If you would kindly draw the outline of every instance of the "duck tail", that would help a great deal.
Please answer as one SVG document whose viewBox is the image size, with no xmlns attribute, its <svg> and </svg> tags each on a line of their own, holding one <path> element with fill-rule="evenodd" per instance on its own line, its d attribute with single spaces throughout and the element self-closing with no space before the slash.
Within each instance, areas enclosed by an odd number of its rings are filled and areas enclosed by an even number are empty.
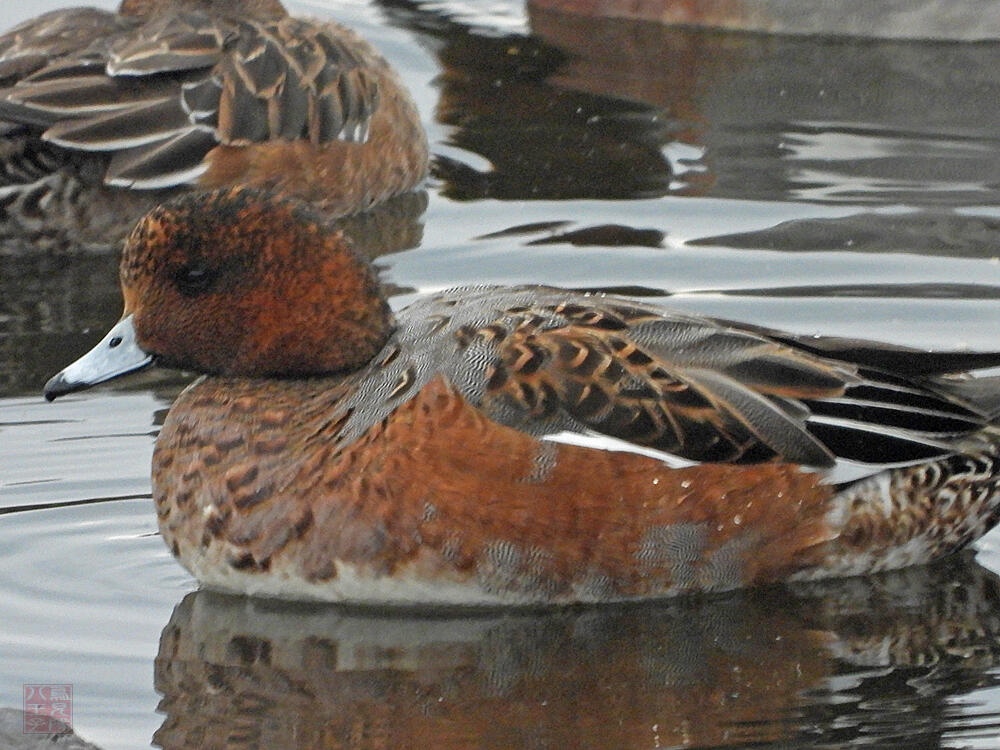
<svg viewBox="0 0 1000 750">
<path fill-rule="evenodd" d="M 948 381 L 946 386 L 948 391 L 964 401 L 981 413 L 992 423 L 1000 425 L 1000 375 L 959 380 Z"/>
</svg>

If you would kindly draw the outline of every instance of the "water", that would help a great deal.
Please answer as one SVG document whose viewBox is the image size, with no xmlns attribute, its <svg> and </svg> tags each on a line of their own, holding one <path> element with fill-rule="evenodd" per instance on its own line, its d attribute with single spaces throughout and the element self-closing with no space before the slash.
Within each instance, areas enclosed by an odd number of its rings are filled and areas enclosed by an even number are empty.
<svg viewBox="0 0 1000 750">
<path fill-rule="evenodd" d="M 634 607 L 526 613 L 396 614 L 263 604 L 199 593 L 157 537 L 147 475 L 155 432 L 184 378 L 162 375 L 45 403 L 38 394 L 44 379 L 97 341 L 120 310 L 113 252 L 45 253 L 25 248 L 0 253 L 0 706 L 20 708 L 23 683 L 72 683 L 76 732 L 103 748 L 216 747 L 211 737 L 265 747 L 646 748 L 684 747 L 1000 747 L 997 637 L 1000 627 L 1000 533 L 990 534 L 972 555 L 935 568 L 789 591 L 742 592 L 718 598 Z M 1000 324 L 1000 139 L 1000 44 L 909 43 L 679 31 L 621 21 L 585 21 L 507 2 L 316 2 L 293 10 L 340 18 L 372 40 L 403 73 L 424 117 L 438 161 L 424 216 L 399 235 L 400 250 L 377 260 L 399 306 L 418 293 L 469 282 L 533 282 L 617 290 L 691 310 L 799 331 L 862 336 L 927 347 L 997 349 Z M 4 6 L 4 26 L 38 11 Z"/>
</svg>

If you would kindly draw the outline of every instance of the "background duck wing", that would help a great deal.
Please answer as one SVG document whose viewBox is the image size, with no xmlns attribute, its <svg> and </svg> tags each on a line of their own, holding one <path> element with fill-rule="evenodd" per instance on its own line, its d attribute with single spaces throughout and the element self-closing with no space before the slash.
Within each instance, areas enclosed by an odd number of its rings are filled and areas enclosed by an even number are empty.
<svg viewBox="0 0 1000 750">
<path fill-rule="evenodd" d="M 50 64 L 67 56 L 78 53 L 139 25 L 138 21 L 120 16 L 115 13 L 92 8 L 73 8 L 48 12 L 22 23 L 0 36 L 0 86 L 9 86 Z"/>
<path fill-rule="evenodd" d="M 220 144 L 238 146 L 273 140 L 307 140 L 317 145 L 333 140 L 364 141 L 378 101 L 378 80 L 344 39 L 354 39 L 351 32 L 331 24 L 318 25 L 289 18 L 265 22 L 223 18 L 199 11 L 175 11 L 93 42 L 77 52 L 53 59 L 19 79 L 0 94 L 0 118 L 45 127 L 43 138 L 65 148 L 111 153 L 106 183 L 139 188 L 168 187 L 196 180 L 208 167 L 204 155 Z"/>
</svg>

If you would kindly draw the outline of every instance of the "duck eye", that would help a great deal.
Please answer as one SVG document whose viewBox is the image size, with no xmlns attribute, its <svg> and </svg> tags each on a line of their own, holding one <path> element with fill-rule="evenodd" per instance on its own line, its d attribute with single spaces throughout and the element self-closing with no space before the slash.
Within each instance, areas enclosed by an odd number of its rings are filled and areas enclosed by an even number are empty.
<svg viewBox="0 0 1000 750">
<path fill-rule="evenodd" d="M 214 284 L 218 276 L 218 271 L 201 264 L 190 264 L 182 267 L 175 271 L 173 275 L 175 284 L 183 296 L 195 296 L 209 290 Z"/>
</svg>

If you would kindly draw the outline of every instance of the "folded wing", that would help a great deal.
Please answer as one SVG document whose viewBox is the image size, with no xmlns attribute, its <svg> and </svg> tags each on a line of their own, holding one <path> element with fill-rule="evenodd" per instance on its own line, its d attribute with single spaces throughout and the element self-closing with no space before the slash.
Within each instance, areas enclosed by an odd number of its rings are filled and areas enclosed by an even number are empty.
<svg viewBox="0 0 1000 750">
<path fill-rule="evenodd" d="M 50 14 L 0 37 L 0 82 L 8 86 L 0 94 L 0 119 L 41 128 L 44 140 L 69 149 L 110 153 L 106 183 L 137 188 L 159 188 L 194 182 L 208 168 L 204 156 L 217 145 L 241 146 L 273 140 L 324 143 L 334 140 L 364 142 L 379 99 L 378 81 L 342 40 L 343 29 L 287 18 L 267 22 L 222 18 L 200 11 L 174 11 L 141 25 L 101 11 L 74 11 L 72 16 Z"/>
<path fill-rule="evenodd" d="M 914 461 L 954 451 L 958 441 L 981 430 L 993 417 L 991 410 L 1000 399 L 1000 380 L 975 388 L 932 375 L 962 369 L 969 357 L 906 350 L 907 368 L 891 372 L 880 367 L 877 344 L 855 341 L 856 347 L 805 348 L 756 329 L 599 298 L 578 298 L 524 312 L 472 334 L 494 338 L 498 354 L 488 368 L 485 402 L 492 414 L 526 414 L 538 424 L 550 423 L 561 430 L 568 424 L 693 460 L 749 463 L 776 460 L 830 467 L 838 457 L 875 464 Z M 1000 354 L 980 354 L 974 361 L 980 366 L 1000 364 Z M 892 358 L 903 356 L 898 348 L 886 347 Z M 859 347 L 866 356 L 851 357 Z"/>
</svg>

